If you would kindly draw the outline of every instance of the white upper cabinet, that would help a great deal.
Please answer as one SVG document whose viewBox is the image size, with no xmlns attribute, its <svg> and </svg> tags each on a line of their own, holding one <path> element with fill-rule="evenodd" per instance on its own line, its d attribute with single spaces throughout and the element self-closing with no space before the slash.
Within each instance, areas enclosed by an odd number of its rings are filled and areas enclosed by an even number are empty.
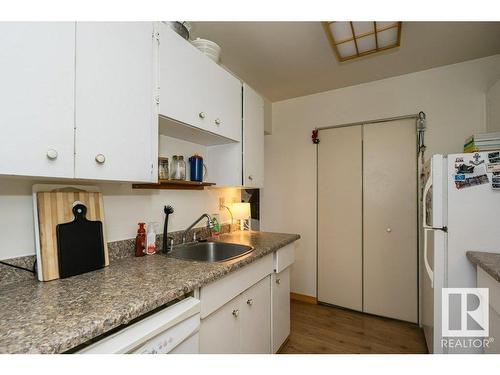
<svg viewBox="0 0 500 375">
<path fill-rule="evenodd" d="M 241 82 L 164 24 L 160 24 L 160 116 L 218 135 L 237 142 L 241 141 Z"/>
<path fill-rule="evenodd" d="M 76 24 L 76 91 L 75 178 L 127 181 L 155 181 L 158 150 L 158 133 L 157 106 L 155 102 L 156 88 L 155 47 L 158 43 L 154 37 L 154 22 L 82 22 Z"/>
<path fill-rule="evenodd" d="M 0 174 L 53 177 L 73 177 L 74 147 L 73 139 L 74 125 L 74 71 L 75 23 L 35 23 L 1 22 L 0 27 L 0 121 L 1 138 L 0 151 Z"/>
<path fill-rule="evenodd" d="M 264 185 L 264 100 L 251 88 L 245 84 L 243 86 L 243 127 L 244 131 L 243 140 L 243 186 L 251 188 L 262 188 Z"/>
</svg>

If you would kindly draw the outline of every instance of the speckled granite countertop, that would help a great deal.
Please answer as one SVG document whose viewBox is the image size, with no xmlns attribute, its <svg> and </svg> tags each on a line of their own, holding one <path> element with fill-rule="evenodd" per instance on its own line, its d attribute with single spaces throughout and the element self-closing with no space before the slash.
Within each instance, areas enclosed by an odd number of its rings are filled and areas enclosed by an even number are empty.
<svg viewBox="0 0 500 375">
<path fill-rule="evenodd" d="M 30 280 L 8 285 L 0 291 L 0 353 L 58 353 L 66 351 L 186 294 L 199 287 L 214 281 L 300 238 L 300 236 L 292 234 L 257 232 L 235 232 L 220 236 L 221 241 L 252 245 L 256 249 L 248 255 L 230 262 L 220 263 L 206 263 L 180 260 L 161 255 L 120 259 L 104 269 L 61 280 L 42 282 Z"/>
<path fill-rule="evenodd" d="M 480 267 L 485 271 L 497 281 L 500 282 L 500 253 L 479 252 L 473 251 L 468 251 L 466 254 L 468 259 L 473 263 Z"/>
</svg>

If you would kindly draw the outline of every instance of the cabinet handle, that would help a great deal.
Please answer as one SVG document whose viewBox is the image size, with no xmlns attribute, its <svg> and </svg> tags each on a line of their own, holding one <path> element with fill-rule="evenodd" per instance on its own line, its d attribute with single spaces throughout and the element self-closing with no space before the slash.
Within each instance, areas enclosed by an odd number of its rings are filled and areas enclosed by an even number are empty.
<svg viewBox="0 0 500 375">
<path fill-rule="evenodd" d="M 390 227 L 386 229 L 386 232 L 390 233 L 392 230 Z"/>
<path fill-rule="evenodd" d="M 221 124 L 221 120 L 218 118 L 216 118 L 214 122 L 216 125 L 220 125 Z"/>
<path fill-rule="evenodd" d="M 199 118 L 204 119 L 206 116 L 207 115 L 203 112 L 200 112 L 199 114 Z"/>
<path fill-rule="evenodd" d="M 253 299 L 248 299 L 246 303 L 250 306 L 254 305 L 253 304 Z"/>
<path fill-rule="evenodd" d="M 253 181 L 253 176 L 251 175 L 249 175 L 248 178 L 250 181 Z"/>
<path fill-rule="evenodd" d="M 57 159 L 58 155 L 58 152 L 54 149 L 50 149 L 48 150 L 46 155 L 48 159 L 53 160 Z"/>
<path fill-rule="evenodd" d="M 95 158 L 95 161 L 100 164 L 104 164 L 106 159 L 105 160 L 105 156 L 102 154 L 97 154 Z"/>
<path fill-rule="evenodd" d="M 279 284 L 277 285 L 281 284 L 281 279 L 276 279 L 276 284 Z"/>
<path fill-rule="evenodd" d="M 232 311 L 232 314 L 236 319 L 239 315 L 239 311 L 240 310 L 236 309 Z"/>
</svg>

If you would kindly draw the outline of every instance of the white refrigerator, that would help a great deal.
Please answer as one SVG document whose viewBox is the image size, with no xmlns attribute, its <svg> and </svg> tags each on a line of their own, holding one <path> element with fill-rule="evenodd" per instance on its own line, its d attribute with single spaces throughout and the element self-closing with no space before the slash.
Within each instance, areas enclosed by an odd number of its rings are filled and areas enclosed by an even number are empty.
<svg viewBox="0 0 500 375">
<path fill-rule="evenodd" d="M 476 287 L 476 270 L 466 257 L 466 251 L 500 252 L 500 158 L 496 152 L 481 152 L 464 154 L 434 155 L 423 167 L 423 185 L 421 218 L 422 226 L 420 281 L 420 321 L 423 328 L 430 353 L 456 352 L 442 347 L 442 308 L 441 298 L 442 288 Z M 469 352 L 464 349 L 457 352 Z"/>
</svg>

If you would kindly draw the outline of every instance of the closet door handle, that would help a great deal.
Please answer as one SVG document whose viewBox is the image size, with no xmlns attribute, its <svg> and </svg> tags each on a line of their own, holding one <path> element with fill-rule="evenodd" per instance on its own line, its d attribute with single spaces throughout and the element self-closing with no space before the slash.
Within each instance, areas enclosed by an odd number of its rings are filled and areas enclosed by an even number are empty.
<svg viewBox="0 0 500 375">
<path fill-rule="evenodd" d="M 100 164 L 104 164 L 106 159 L 104 155 L 102 154 L 97 154 L 95 158 L 95 161 Z"/>
<path fill-rule="evenodd" d="M 57 159 L 58 155 L 58 152 L 54 149 L 49 149 L 46 154 L 46 155 L 49 160 L 53 160 Z"/>
</svg>

